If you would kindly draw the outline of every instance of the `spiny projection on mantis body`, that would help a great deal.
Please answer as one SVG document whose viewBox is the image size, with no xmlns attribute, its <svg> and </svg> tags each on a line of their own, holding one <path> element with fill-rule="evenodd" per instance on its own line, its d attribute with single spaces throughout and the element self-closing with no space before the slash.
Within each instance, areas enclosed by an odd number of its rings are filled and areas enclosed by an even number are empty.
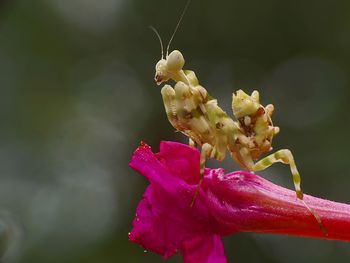
<svg viewBox="0 0 350 263">
<path fill-rule="evenodd" d="M 255 172 L 263 170 L 275 163 L 280 162 L 289 165 L 293 178 L 297 198 L 302 202 L 318 222 L 322 231 L 327 234 L 318 214 L 303 201 L 303 193 L 300 185 L 301 179 L 292 154 L 290 150 L 286 149 L 279 150 L 259 160 L 262 155 L 272 150 L 272 139 L 279 132 L 279 128 L 273 125 L 271 117 L 275 107 L 271 104 L 264 106 L 260 104 L 259 91 L 253 91 L 251 95 L 246 94 L 242 89 L 232 94 L 232 109 L 235 120 L 219 107 L 216 99 L 209 95 L 206 89 L 200 85 L 195 73 L 190 70 L 183 70 L 185 62 L 182 52 L 175 50 L 169 53 L 169 47 L 174 35 L 177 30 L 190 1 L 188 1 L 167 47 L 165 57 L 161 39 L 157 31 L 153 28 L 159 39 L 161 44 L 162 55 L 155 68 L 155 82 L 159 85 L 170 80 L 176 81 L 174 88 L 168 84 L 164 85 L 161 92 L 168 119 L 174 128 L 189 137 L 189 145 L 201 147 L 200 162 L 200 177 L 199 188 L 203 178 L 206 158 L 214 158 L 220 161 L 224 160 L 228 151 L 233 159 L 244 169 Z M 198 190 L 191 205 L 193 207 Z"/>
</svg>

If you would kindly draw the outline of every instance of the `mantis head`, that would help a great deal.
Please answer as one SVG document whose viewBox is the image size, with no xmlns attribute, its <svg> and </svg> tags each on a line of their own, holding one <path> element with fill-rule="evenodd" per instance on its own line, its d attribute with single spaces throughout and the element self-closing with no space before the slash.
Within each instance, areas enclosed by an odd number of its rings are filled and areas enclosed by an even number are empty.
<svg viewBox="0 0 350 263">
<path fill-rule="evenodd" d="M 159 85 L 162 83 L 167 81 L 175 76 L 180 71 L 181 71 L 185 63 L 184 57 L 183 56 L 181 52 L 177 50 L 173 50 L 169 55 L 168 54 L 164 60 L 163 56 L 158 62 L 156 65 L 155 70 L 155 78 L 154 78 L 157 85 Z"/>
</svg>

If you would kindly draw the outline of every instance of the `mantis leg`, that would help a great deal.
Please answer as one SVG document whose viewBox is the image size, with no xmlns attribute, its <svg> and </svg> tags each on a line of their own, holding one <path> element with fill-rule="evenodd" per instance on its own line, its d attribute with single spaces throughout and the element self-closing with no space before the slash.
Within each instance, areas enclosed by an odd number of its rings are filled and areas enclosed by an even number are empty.
<svg viewBox="0 0 350 263">
<path fill-rule="evenodd" d="M 302 200 L 303 198 L 303 193 L 300 186 L 301 182 L 301 178 L 296 166 L 293 156 L 290 150 L 286 149 L 282 149 L 262 159 L 256 163 L 253 167 L 253 171 L 260 171 L 265 169 L 277 162 L 281 162 L 285 164 L 289 164 L 292 175 L 297 197 Z"/>
<path fill-rule="evenodd" d="M 190 126 L 191 124 L 191 113 L 187 114 L 183 109 L 187 104 L 192 105 L 182 98 L 185 92 L 186 96 L 190 96 L 190 94 L 186 94 L 187 90 L 189 93 L 189 87 L 182 83 L 181 85 L 177 84 L 174 89 L 169 85 L 164 85 L 161 91 L 163 101 L 167 116 L 169 121 L 175 129 L 182 132 L 191 138 L 194 144 L 189 143 L 191 146 L 196 144 L 199 140 L 197 135 L 192 131 Z M 205 127 L 208 126 L 204 119 L 200 119 L 200 124 Z M 182 88 L 182 90 L 178 88 Z"/>
<path fill-rule="evenodd" d="M 194 204 L 197 197 L 199 193 L 201 184 L 203 180 L 204 176 L 205 165 L 206 159 L 210 158 L 213 154 L 213 148 L 210 144 L 206 143 L 202 145 L 200 159 L 200 178 L 199 182 L 197 186 L 197 189 L 193 198 L 190 206 L 193 207 Z"/>
<path fill-rule="evenodd" d="M 303 199 L 303 193 L 300 186 L 301 178 L 296 166 L 293 156 L 290 150 L 286 149 L 282 149 L 262 159 L 253 165 L 253 171 L 260 171 L 265 169 L 273 164 L 277 162 L 281 162 L 285 164 L 289 164 L 292 175 L 297 197 L 304 205 L 314 217 L 318 223 L 323 233 L 327 236 L 327 231 L 322 222 L 320 217 L 316 211 L 307 205 Z"/>
<path fill-rule="evenodd" d="M 164 85 L 164 86 L 161 91 L 163 101 L 168 119 L 173 126 L 174 127 L 177 129 L 178 127 L 178 119 L 176 110 L 176 106 L 175 91 L 170 85 Z"/>
<path fill-rule="evenodd" d="M 193 140 L 190 138 L 189 139 L 189 146 L 196 148 L 197 147 L 197 143 Z"/>
</svg>

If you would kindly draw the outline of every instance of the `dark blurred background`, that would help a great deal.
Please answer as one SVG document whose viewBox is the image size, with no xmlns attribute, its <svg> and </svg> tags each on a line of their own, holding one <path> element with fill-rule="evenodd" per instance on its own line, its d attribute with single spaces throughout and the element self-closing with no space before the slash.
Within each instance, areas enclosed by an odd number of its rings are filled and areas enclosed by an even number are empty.
<svg viewBox="0 0 350 263">
<path fill-rule="evenodd" d="M 0 246 L 1 262 L 72 262 L 76 263 L 127 262 L 163 262 L 160 256 L 147 252 L 127 239 L 136 206 L 147 184 L 144 179 L 128 167 L 129 157 L 142 139 L 157 151 L 160 140 L 188 141 L 185 137 L 174 132 L 165 115 L 159 87 L 153 81 L 155 64 L 160 56 L 159 42 L 147 26 L 154 25 L 167 43 L 186 1 L 160 0 L 47 0 L 13 1 L 0 2 L 0 209 Z M 342 202 L 350 202 L 349 112 L 350 108 L 350 2 L 345 0 L 280 1 L 276 0 L 221 1 L 193 0 L 171 47 L 182 51 L 186 59 L 186 67 L 195 70 L 200 81 L 230 114 L 231 93 L 239 88 L 249 92 L 255 89 L 259 90 L 263 104 L 273 103 L 276 109 L 273 122 L 282 128 L 274 143 L 275 149 L 290 148 L 294 153 L 303 181 L 303 188 L 306 193 Z M 225 239 L 225 248 L 230 262 L 346 262 L 350 260 L 350 245 L 345 243 L 272 235 L 241 234 Z M 276 183 L 293 189 L 289 167 L 277 165 L 259 174 Z M 210 167 L 223 166 L 228 172 L 239 168 L 230 160 L 223 163 L 209 162 Z M 181 262 L 181 256 L 176 256 L 168 262 Z"/>
</svg>

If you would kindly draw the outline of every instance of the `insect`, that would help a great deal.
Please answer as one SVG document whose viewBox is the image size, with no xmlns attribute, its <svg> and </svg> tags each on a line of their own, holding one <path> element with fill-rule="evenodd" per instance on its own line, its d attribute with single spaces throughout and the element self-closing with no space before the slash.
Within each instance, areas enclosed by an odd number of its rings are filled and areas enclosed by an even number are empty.
<svg viewBox="0 0 350 263">
<path fill-rule="evenodd" d="M 200 178 L 199 187 L 204 175 L 205 162 L 209 158 L 214 158 L 219 161 L 224 160 L 228 151 L 233 160 L 237 162 L 242 168 L 254 172 L 264 170 L 273 164 L 279 162 L 289 165 L 292 175 L 297 198 L 302 202 L 319 223 L 321 229 L 326 233 L 325 229 L 318 214 L 303 201 L 303 193 L 301 189 L 301 179 L 291 151 L 287 149 L 279 150 L 259 160 L 262 155 L 272 150 L 272 141 L 274 136 L 279 133 L 280 129 L 273 125 L 272 118 L 274 107 L 271 103 L 264 107 L 260 102 L 259 91 L 253 91 L 250 96 L 241 89 L 232 94 L 232 109 L 235 120 L 219 107 L 218 103 L 199 82 L 194 71 L 184 69 L 185 59 L 180 51 L 174 50 L 169 53 L 169 47 L 175 33 L 188 6 L 188 1 L 167 47 L 165 57 L 163 51 L 163 44 L 157 31 L 153 28 L 159 39 L 161 44 L 162 55 L 155 68 L 155 81 L 158 86 L 170 80 L 176 81 L 175 87 L 165 84 L 161 90 L 164 105 L 168 119 L 174 128 L 189 137 L 189 144 L 201 148 L 200 161 Z M 193 207 L 198 190 L 195 195 L 191 204 Z"/>
</svg>

